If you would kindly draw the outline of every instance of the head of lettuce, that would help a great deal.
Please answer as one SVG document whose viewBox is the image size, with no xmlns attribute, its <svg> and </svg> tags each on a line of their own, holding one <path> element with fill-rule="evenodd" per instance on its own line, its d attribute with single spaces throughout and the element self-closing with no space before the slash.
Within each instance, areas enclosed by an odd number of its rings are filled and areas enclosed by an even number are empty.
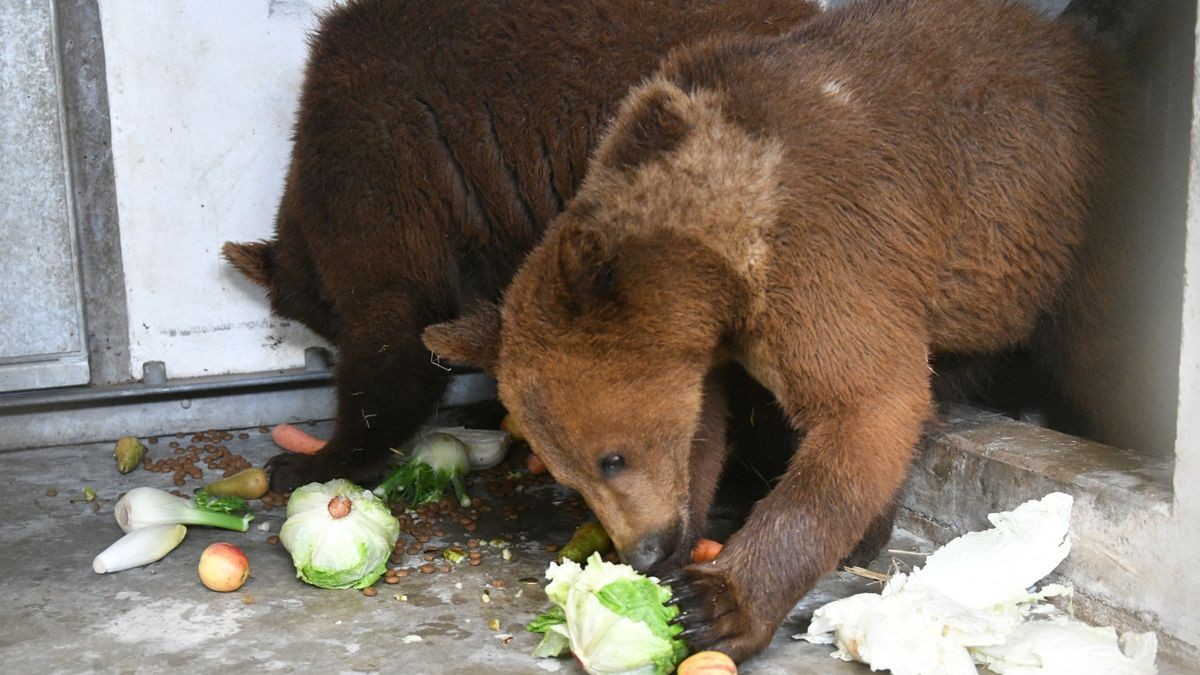
<svg viewBox="0 0 1200 675">
<path fill-rule="evenodd" d="M 656 579 L 639 574 L 629 566 L 603 562 L 598 554 L 592 554 L 585 568 L 570 560 L 551 564 L 546 573 L 549 583 L 545 591 L 555 607 L 529 624 L 528 630 L 545 634 L 543 639 L 534 652 L 534 656 L 560 656 L 569 650 L 589 674 L 594 675 L 624 673 L 666 675 L 687 655 L 687 646 L 676 637 L 682 628 L 668 622 L 678 614 L 678 608 L 664 604 L 672 597 L 670 591 L 657 583 Z"/>
<path fill-rule="evenodd" d="M 384 573 L 388 558 L 399 535 L 399 524 L 384 502 L 371 493 L 345 480 L 338 479 L 323 484 L 313 483 L 294 490 L 289 500 L 286 520 L 280 532 L 280 540 L 292 556 L 298 577 L 315 586 L 331 589 L 363 588 L 372 584 Z"/>
</svg>

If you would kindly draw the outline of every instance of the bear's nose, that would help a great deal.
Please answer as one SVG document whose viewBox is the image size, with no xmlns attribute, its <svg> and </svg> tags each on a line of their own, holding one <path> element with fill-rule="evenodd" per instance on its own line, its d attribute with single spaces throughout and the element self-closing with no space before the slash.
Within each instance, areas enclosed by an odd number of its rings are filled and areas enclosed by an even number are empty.
<svg viewBox="0 0 1200 675">
<path fill-rule="evenodd" d="M 670 531 L 660 531 L 642 537 L 628 552 L 621 551 L 621 557 L 636 570 L 644 573 L 648 572 L 657 565 L 668 558 L 673 552 L 674 533 Z"/>
</svg>

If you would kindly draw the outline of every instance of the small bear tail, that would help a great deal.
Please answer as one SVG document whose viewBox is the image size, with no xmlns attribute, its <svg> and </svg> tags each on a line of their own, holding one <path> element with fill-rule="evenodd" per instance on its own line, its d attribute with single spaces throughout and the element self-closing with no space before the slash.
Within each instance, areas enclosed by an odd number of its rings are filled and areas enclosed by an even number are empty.
<svg viewBox="0 0 1200 675">
<path fill-rule="evenodd" d="M 243 243 L 227 242 L 222 246 L 221 253 L 223 258 L 248 279 L 265 288 L 270 288 L 272 281 L 275 253 L 275 241 L 259 240 L 261 241 Z"/>
</svg>

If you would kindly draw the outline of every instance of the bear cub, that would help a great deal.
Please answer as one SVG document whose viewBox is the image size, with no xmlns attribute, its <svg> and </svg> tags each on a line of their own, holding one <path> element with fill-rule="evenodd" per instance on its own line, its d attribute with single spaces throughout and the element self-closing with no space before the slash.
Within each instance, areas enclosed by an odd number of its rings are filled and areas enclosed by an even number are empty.
<svg viewBox="0 0 1200 675">
<path fill-rule="evenodd" d="M 680 49 L 628 95 L 590 162 L 580 189 L 518 271 L 500 307 L 483 305 L 465 317 L 426 329 L 425 344 L 450 361 L 489 367 L 497 376 L 502 401 L 520 420 L 531 443 L 556 478 L 581 492 L 611 535 L 623 559 L 642 570 L 670 576 L 686 638 L 694 649 L 717 649 L 741 660 L 764 648 L 795 603 L 848 552 L 897 494 L 931 409 L 930 358 L 937 353 L 985 354 L 1028 341 L 1038 321 L 1056 308 L 1107 180 L 1109 142 L 1122 127 L 1118 64 L 1068 19 L 1048 20 L 1017 4 L 992 0 L 890 0 L 858 3 L 823 14 L 782 38 L 720 38 Z M 786 471 L 712 563 L 688 566 L 688 552 L 700 534 L 725 455 L 726 402 L 713 375 L 734 362 L 773 394 L 799 438 Z"/>
<path fill-rule="evenodd" d="M 651 71 L 673 45 L 728 32 L 777 36 L 818 11 L 810 0 L 659 0 L 605 0 L 570 4 L 555 0 L 446 0 L 431 3 L 361 0 L 332 8 L 313 37 L 297 115 L 291 160 L 271 242 L 226 243 L 224 256 L 246 276 L 266 288 L 275 314 L 301 322 L 336 346 L 337 419 L 332 439 L 316 455 L 280 454 L 270 461 L 272 489 L 283 492 L 305 483 L 339 477 L 367 483 L 376 479 L 396 448 L 433 415 L 450 379 L 445 369 L 434 363 L 419 337 L 425 326 L 454 318 L 478 301 L 496 301 L 524 256 L 579 186 L 587 157 L 623 94 Z"/>
</svg>

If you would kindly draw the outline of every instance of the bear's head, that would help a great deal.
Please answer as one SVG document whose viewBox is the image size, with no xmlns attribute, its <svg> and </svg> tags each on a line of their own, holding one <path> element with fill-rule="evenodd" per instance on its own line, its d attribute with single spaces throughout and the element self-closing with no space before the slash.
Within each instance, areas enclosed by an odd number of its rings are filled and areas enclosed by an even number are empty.
<svg viewBox="0 0 1200 675">
<path fill-rule="evenodd" d="M 755 253 L 753 242 L 744 242 L 745 218 L 762 218 L 762 205 L 754 203 L 754 190 L 765 190 L 758 161 L 771 162 L 763 148 L 737 148 L 757 157 L 730 156 L 731 175 L 705 173 L 704 162 L 723 151 L 704 138 L 729 129 L 697 133 L 697 112 L 711 112 L 674 85 L 653 81 L 632 93 L 597 151 L 579 193 L 524 262 L 505 295 L 502 307 L 484 304 L 455 321 L 426 328 L 424 343 L 446 361 L 483 367 L 497 376 L 501 399 L 522 426 L 531 445 L 558 481 L 579 491 L 607 529 L 623 559 L 641 570 L 664 570 L 685 563 L 703 518 L 695 512 L 708 508 L 722 457 L 695 457 L 696 452 L 724 453 L 724 442 L 694 443 L 704 427 L 705 379 L 727 353 L 727 343 L 749 299 L 745 260 L 730 263 L 730 251 Z M 737 175 L 752 166 L 753 180 Z"/>
</svg>

